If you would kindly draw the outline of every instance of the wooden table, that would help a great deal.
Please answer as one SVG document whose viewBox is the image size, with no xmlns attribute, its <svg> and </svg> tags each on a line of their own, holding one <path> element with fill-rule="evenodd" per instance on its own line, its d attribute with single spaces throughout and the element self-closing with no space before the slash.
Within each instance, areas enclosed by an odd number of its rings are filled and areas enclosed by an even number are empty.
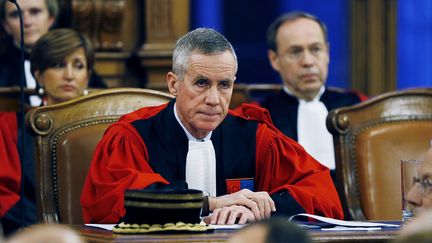
<svg viewBox="0 0 432 243">
<path fill-rule="evenodd" d="M 211 233 L 197 234 L 170 234 L 166 235 L 150 234 L 142 234 L 126 235 L 114 234 L 108 231 L 87 227 L 80 227 L 79 230 L 80 234 L 90 243 L 113 242 L 117 243 L 118 242 L 168 242 L 174 243 L 187 242 L 225 242 L 234 231 L 235 230 L 218 230 Z M 398 230 L 366 231 L 349 231 L 329 232 L 325 232 L 318 230 L 311 230 L 310 232 L 314 242 L 386 242 L 386 241 L 394 238 L 397 234 Z"/>
</svg>

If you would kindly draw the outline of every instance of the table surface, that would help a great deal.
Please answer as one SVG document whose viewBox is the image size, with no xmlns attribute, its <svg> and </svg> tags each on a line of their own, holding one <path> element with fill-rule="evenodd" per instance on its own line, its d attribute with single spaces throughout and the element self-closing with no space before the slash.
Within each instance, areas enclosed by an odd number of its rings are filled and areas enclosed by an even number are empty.
<svg viewBox="0 0 432 243">
<path fill-rule="evenodd" d="M 84 226 L 78 226 L 80 234 L 90 243 L 97 242 L 97 243 L 106 242 L 177 242 L 175 243 L 184 242 L 225 242 L 235 230 L 216 230 L 210 233 L 192 234 L 129 234 L 131 235 L 123 234 L 114 234 L 110 231 Z M 367 231 L 332 231 L 310 230 L 311 235 L 314 242 L 385 242 L 390 239 L 392 239 L 398 234 L 399 230 L 389 229 L 383 229 L 385 230 Z"/>
</svg>

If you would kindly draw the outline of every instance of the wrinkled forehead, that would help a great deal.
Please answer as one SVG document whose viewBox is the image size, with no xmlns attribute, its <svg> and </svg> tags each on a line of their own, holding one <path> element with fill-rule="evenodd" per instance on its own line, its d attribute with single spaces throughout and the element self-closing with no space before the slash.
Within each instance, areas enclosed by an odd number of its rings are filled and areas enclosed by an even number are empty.
<svg viewBox="0 0 432 243">
<path fill-rule="evenodd" d="M 189 55 L 188 60 L 189 70 L 194 69 L 202 69 L 218 73 L 227 72 L 231 72 L 234 76 L 237 71 L 237 63 L 235 57 L 231 52 L 232 51 L 227 50 L 223 52 L 212 54 L 205 54 L 198 51 L 194 50 L 190 56 Z"/>
</svg>

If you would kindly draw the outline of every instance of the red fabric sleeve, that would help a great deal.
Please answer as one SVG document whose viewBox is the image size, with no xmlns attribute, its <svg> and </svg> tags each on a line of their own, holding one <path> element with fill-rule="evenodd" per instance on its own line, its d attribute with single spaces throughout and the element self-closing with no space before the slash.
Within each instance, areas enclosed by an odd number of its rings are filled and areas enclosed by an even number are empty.
<svg viewBox="0 0 432 243">
<path fill-rule="evenodd" d="M 368 100 L 369 98 L 368 96 L 358 91 L 351 91 L 354 93 L 358 96 L 361 102 Z"/>
<path fill-rule="evenodd" d="M 20 198 L 20 191 L 21 169 L 19 157 L 19 153 L 17 148 L 18 130 L 16 113 L 12 112 L 0 113 L 0 164 L 1 162 L 0 171 L 0 218 L 4 216 L 7 212 Z"/>
<path fill-rule="evenodd" d="M 160 174 L 154 173 L 148 163 L 148 157 L 147 148 L 136 130 L 129 122 L 139 117 L 144 117 L 139 115 L 140 111 L 133 113 L 130 116 L 122 117 L 120 122 L 109 127 L 97 147 L 95 151 L 89 172 L 86 179 L 81 198 L 81 203 L 83 210 L 83 215 L 85 223 L 117 223 L 125 215 L 124 202 L 124 191 L 127 189 L 142 189 L 154 183 L 159 182 L 169 184 Z"/>
<path fill-rule="evenodd" d="M 255 180 L 258 191 L 266 191 L 271 194 L 283 190 L 288 190 L 293 197 L 303 208 L 308 213 L 321 215 L 333 218 L 343 219 L 343 212 L 338 195 L 330 176 L 328 168 L 322 165 L 306 152 L 303 147 L 293 140 L 289 138 L 275 128 L 268 116 L 267 110 L 253 106 L 244 104 L 242 108 L 237 110 L 241 116 L 260 122 L 257 133 L 256 139 L 256 157 L 257 159 Z"/>
</svg>

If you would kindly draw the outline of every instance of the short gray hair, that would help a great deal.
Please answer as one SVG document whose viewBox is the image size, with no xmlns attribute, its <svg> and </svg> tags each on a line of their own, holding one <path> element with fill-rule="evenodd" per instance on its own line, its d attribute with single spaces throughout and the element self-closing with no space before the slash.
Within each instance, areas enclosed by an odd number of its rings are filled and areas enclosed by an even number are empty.
<svg viewBox="0 0 432 243">
<path fill-rule="evenodd" d="M 204 28 L 198 28 L 191 31 L 186 34 L 179 39 L 176 44 L 173 53 L 173 62 L 172 71 L 177 75 L 180 80 L 183 80 L 185 73 L 188 71 L 189 65 L 188 59 L 192 53 L 195 50 L 202 54 L 209 55 L 218 54 L 222 53 L 226 51 L 230 51 L 235 59 L 237 70 L 237 57 L 235 53 L 234 49 L 227 39 L 223 35 L 216 31 L 212 29 Z"/>
</svg>

